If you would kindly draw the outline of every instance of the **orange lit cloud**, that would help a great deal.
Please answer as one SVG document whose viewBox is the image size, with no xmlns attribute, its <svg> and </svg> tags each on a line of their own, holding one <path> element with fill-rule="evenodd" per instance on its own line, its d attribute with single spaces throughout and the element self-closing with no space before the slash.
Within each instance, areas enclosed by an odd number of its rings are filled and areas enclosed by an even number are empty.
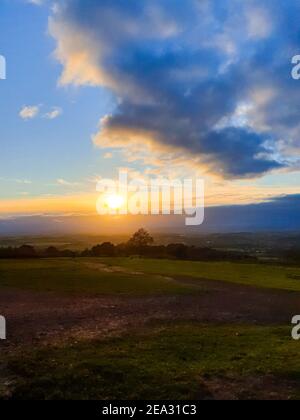
<svg viewBox="0 0 300 420">
<path fill-rule="evenodd" d="M 96 206 L 99 195 L 96 191 L 94 194 L 83 194 L 63 196 L 39 197 L 35 198 L 27 197 L 21 197 L 17 199 L 6 199 L 0 200 L 0 215 L 5 216 L 5 215 L 50 214 L 60 214 L 64 215 L 75 214 L 96 214 Z M 259 187 L 255 185 L 240 185 L 236 183 L 226 186 L 222 183 L 212 183 L 208 182 L 206 185 L 206 191 L 205 202 L 206 206 L 213 206 L 239 204 L 248 204 L 262 202 L 281 195 L 300 194 L 300 187 L 272 187 L 268 186 L 264 187 Z"/>
<path fill-rule="evenodd" d="M 31 198 L 29 197 L 16 199 L 0 200 L 0 214 L 52 214 L 60 213 L 64 214 L 73 213 L 88 213 L 95 212 L 95 205 L 97 198 L 97 193 L 93 194 L 65 196 L 59 196 L 43 197 Z"/>
</svg>

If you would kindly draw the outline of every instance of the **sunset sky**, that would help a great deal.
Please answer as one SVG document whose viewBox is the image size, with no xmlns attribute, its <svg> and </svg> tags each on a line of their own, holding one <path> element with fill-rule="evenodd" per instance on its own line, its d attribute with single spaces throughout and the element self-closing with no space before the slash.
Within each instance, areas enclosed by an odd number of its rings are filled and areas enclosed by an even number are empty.
<svg viewBox="0 0 300 420">
<path fill-rule="evenodd" d="M 102 177 L 117 178 L 119 168 L 128 168 L 134 176 L 203 177 L 206 182 L 206 200 L 208 205 L 257 203 L 284 195 L 300 195 L 300 82 L 291 79 L 292 57 L 300 52 L 300 2 L 292 0 L 140 0 L 0 0 L 0 52 L 7 60 L 7 80 L 0 80 L 0 163 L 0 214 L 4 217 L 16 214 L 62 213 L 95 213 L 96 197 L 96 180 Z"/>
</svg>

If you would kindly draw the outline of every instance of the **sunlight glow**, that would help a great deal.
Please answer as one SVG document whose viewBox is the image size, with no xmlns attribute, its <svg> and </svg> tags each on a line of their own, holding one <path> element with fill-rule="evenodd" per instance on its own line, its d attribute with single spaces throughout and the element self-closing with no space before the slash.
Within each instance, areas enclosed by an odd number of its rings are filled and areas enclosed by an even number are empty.
<svg viewBox="0 0 300 420">
<path fill-rule="evenodd" d="M 125 198 L 120 195 L 110 195 L 112 196 L 108 196 L 105 201 L 107 205 L 110 209 L 115 210 L 120 209 L 125 203 Z"/>
</svg>

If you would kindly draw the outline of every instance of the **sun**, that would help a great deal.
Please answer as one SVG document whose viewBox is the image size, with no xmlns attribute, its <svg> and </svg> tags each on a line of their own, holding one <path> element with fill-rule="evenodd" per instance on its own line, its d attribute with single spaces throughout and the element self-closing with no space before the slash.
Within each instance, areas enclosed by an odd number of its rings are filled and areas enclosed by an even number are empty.
<svg viewBox="0 0 300 420">
<path fill-rule="evenodd" d="M 125 198 L 120 195 L 110 195 L 112 196 L 108 196 L 105 201 L 108 207 L 112 210 L 117 210 L 121 208 L 125 203 Z"/>
</svg>

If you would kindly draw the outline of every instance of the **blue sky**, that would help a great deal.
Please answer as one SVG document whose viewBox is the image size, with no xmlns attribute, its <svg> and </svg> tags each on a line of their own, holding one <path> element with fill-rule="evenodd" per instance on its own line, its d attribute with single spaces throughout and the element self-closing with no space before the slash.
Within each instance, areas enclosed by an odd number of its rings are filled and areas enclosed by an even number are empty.
<svg viewBox="0 0 300 420">
<path fill-rule="evenodd" d="M 278 196 L 300 193 L 299 150 L 300 83 L 291 78 L 291 57 L 300 53 L 300 6 L 296 1 L 216 0 L 167 0 L 163 2 L 156 0 L 63 0 L 56 2 L 49 0 L 1 0 L 0 27 L 0 52 L 7 60 L 7 80 L 0 82 L 1 163 L 0 168 L 0 213 L 9 213 L 17 206 L 16 212 L 42 211 L 44 205 L 36 205 L 37 200 L 49 197 L 61 203 L 60 210 L 68 212 L 71 208 L 62 197 L 85 201 L 95 190 L 94 178 L 98 176 L 115 177 L 120 167 L 128 167 L 140 174 L 160 174 L 168 176 L 202 176 L 206 179 L 209 204 L 226 204 L 253 203 Z"/>
<path fill-rule="evenodd" d="M 55 185 L 58 179 L 63 179 L 72 183 L 81 183 L 97 174 L 99 167 L 103 168 L 111 166 L 101 156 L 100 152 L 95 153 L 95 148 L 90 140 L 91 134 L 97 130 L 99 119 L 114 106 L 114 101 L 110 93 L 100 89 L 68 87 L 60 88 L 58 82 L 62 66 L 53 58 L 55 43 L 47 31 L 49 12 L 48 7 L 38 7 L 21 0 L 1 0 L 0 26 L 1 30 L 0 51 L 7 61 L 7 80 L 0 83 L 1 134 L 0 198 L 18 197 L 24 190 L 32 196 L 47 194 L 66 194 L 64 187 Z M 29 106 L 40 106 L 40 116 L 26 122 L 19 117 L 19 113 L 24 105 Z M 55 107 L 59 107 L 63 114 L 54 120 L 48 120 L 42 116 Z M 22 184 L 22 180 L 33 182 Z M 82 187 L 89 188 L 88 184 Z"/>
</svg>

